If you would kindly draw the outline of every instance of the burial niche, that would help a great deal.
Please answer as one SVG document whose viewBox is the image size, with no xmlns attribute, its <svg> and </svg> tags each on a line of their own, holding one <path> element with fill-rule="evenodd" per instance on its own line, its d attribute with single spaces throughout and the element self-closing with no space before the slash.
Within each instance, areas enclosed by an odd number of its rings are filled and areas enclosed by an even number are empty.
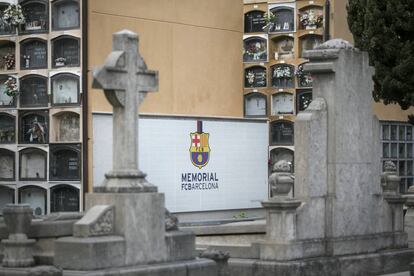
<svg viewBox="0 0 414 276">
<path fill-rule="evenodd" d="M 294 139 L 294 125 L 292 122 L 288 121 L 273 121 L 270 126 L 271 144 L 274 145 L 282 144 L 285 145 L 293 145 Z"/>
<path fill-rule="evenodd" d="M 22 6 L 23 13 L 25 17 L 25 23 L 20 26 L 22 33 L 37 33 L 46 32 L 48 29 L 48 0 L 26 0 L 24 1 L 20 1 L 20 5 Z"/>
<path fill-rule="evenodd" d="M 251 93 L 244 96 L 244 106 L 245 116 L 252 117 L 265 117 L 267 113 L 266 107 L 267 105 L 267 99 L 265 95 L 258 93 Z"/>
<path fill-rule="evenodd" d="M 47 77 L 42 76 L 38 75 L 28 75 L 20 78 L 20 106 L 25 107 L 47 107 L 49 98 L 48 99 L 47 84 Z"/>
<path fill-rule="evenodd" d="M 22 150 L 21 149 L 19 156 L 20 156 L 19 163 L 19 180 L 38 181 L 46 180 L 47 157 L 47 153 L 41 149 L 35 148 L 27 148 Z"/>
<path fill-rule="evenodd" d="M 47 195 L 46 189 L 36 186 L 26 186 L 19 189 L 19 202 L 29 204 L 33 210 L 34 215 L 39 216 L 45 215 L 46 213 L 46 193 Z"/>
<path fill-rule="evenodd" d="M 272 96 L 272 115 L 291 114 L 293 114 L 293 95 L 290 93 L 278 93 L 273 95 Z"/>
<path fill-rule="evenodd" d="M 296 101 L 297 105 L 297 112 L 303 111 L 308 107 L 312 100 L 312 90 L 303 90 L 301 91 L 297 91 L 296 97 L 297 97 Z"/>
<path fill-rule="evenodd" d="M 313 83 L 313 80 L 311 74 L 308 72 L 304 72 L 304 71 L 303 67 L 305 63 L 304 63 L 298 66 L 296 71 L 295 74 L 297 78 L 298 87 L 312 87 Z"/>
<path fill-rule="evenodd" d="M 270 11 L 274 16 L 275 14 L 275 21 L 271 25 L 269 28 L 269 32 L 292 32 L 295 30 L 294 21 L 294 7 L 282 6 L 271 8 Z"/>
<path fill-rule="evenodd" d="M 73 74 L 65 73 L 55 75 L 51 78 L 52 84 L 53 105 L 71 105 L 79 103 L 79 76 Z"/>
<path fill-rule="evenodd" d="M 294 67 L 293 65 L 285 64 L 277 64 L 273 66 L 272 65 L 271 70 L 272 77 L 271 82 L 273 87 L 284 88 L 293 88 L 294 86 Z"/>
<path fill-rule="evenodd" d="M 256 10 L 255 11 L 251 11 L 246 13 L 244 16 L 244 32 L 246 33 L 259 32 L 263 32 L 263 28 L 265 27 L 266 23 L 265 16 L 265 12 Z"/>
<path fill-rule="evenodd" d="M 323 26 L 323 8 L 318 6 L 309 6 L 300 10 L 299 15 L 299 28 L 302 29 L 310 30 L 320 28 Z"/>
<path fill-rule="evenodd" d="M 19 95 L 19 89 L 18 87 L 16 78 L 12 76 L 4 75 L 0 75 L 0 108 L 5 107 L 5 108 L 9 107 L 13 107 L 16 106 L 17 98 L 18 93 Z"/>
<path fill-rule="evenodd" d="M 33 112 L 27 111 L 29 112 L 21 112 L 20 119 L 20 143 L 34 143 L 43 144 L 48 142 L 48 115 L 47 111 L 39 111 Z"/>
<path fill-rule="evenodd" d="M 281 36 L 279 37 L 272 38 L 274 60 L 281 60 L 294 59 L 294 39 L 293 37 L 285 36 Z"/>
<path fill-rule="evenodd" d="M 266 87 L 267 85 L 267 71 L 265 67 L 259 66 L 251 66 L 253 67 L 246 68 L 245 71 L 245 88 L 255 88 Z"/>
<path fill-rule="evenodd" d="M 254 62 L 267 61 L 268 57 L 267 50 L 267 40 L 262 37 L 255 36 L 244 39 L 243 45 L 244 47 L 243 54 L 243 61 L 246 62 Z"/>
<path fill-rule="evenodd" d="M 61 30 L 79 28 L 80 26 L 80 16 L 79 1 L 71 0 L 57 0 L 52 3 L 52 30 Z"/>
<path fill-rule="evenodd" d="M 50 171 L 49 176 L 50 180 L 80 180 L 80 145 L 50 145 Z"/>
<path fill-rule="evenodd" d="M 14 70 L 15 68 L 15 55 L 16 49 L 15 42 L 6 40 L 2 40 L 4 41 L 0 41 L 0 70 Z"/>
<path fill-rule="evenodd" d="M 54 123 L 55 138 L 56 142 L 76 142 L 80 141 L 80 115 L 76 113 L 72 112 L 63 112 L 53 115 Z"/>
<path fill-rule="evenodd" d="M 21 52 L 20 55 L 20 66 L 21 70 L 30 69 L 38 69 L 47 68 L 47 41 L 40 39 L 27 39 L 22 41 L 20 45 Z"/>
<path fill-rule="evenodd" d="M 8 204 L 14 203 L 15 195 L 14 196 L 15 192 L 14 189 L 5 186 L 1 186 L 0 184 L 0 216 L 2 213 L 2 211 L 4 207 Z"/>
<path fill-rule="evenodd" d="M 300 49 L 301 57 L 303 57 L 304 51 L 311 50 L 315 49 L 315 48 L 323 43 L 323 39 L 322 36 L 318 35 L 306 35 L 300 38 Z"/>
<path fill-rule="evenodd" d="M 271 150 L 270 155 L 272 165 L 279 161 L 283 160 L 288 162 L 290 163 L 292 167 L 291 167 L 293 170 L 294 158 L 294 152 L 291 150 L 286 148 L 278 147 L 280 148 L 275 148 Z"/>
<path fill-rule="evenodd" d="M 12 151 L 4 149 L 0 149 L 0 181 L 14 181 L 15 179 L 15 153 Z"/>
<path fill-rule="evenodd" d="M 62 36 L 52 40 L 52 50 L 53 48 L 52 57 L 52 68 L 65 67 L 75 67 L 80 66 L 80 41 L 78 38 L 67 36 Z"/>
<path fill-rule="evenodd" d="M 16 28 L 3 19 L 4 11 L 9 7 L 9 3 L 0 3 L 0 35 L 6 35 L 15 34 L 16 30 Z"/>
<path fill-rule="evenodd" d="M 58 185 L 53 187 L 50 189 L 51 196 L 50 202 L 51 206 L 51 212 L 79 212 L 79 189 L 73 187 L 69 185 Z"/>
<path fill-rule="evenodd" d="M 15 143 L 16 141 L 15 117 L 6 113 L 0 113 L 0 143 L 3 144 L 11 143 Z"/>
</svg>

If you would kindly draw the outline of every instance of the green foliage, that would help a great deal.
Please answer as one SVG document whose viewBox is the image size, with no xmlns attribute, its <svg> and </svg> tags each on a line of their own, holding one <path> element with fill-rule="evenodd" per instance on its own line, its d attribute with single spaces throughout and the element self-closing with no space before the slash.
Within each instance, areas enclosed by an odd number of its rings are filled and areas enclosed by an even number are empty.
<svg viewBox="0 0 414 276">
<path fill-rule="evenodd" d="M 348 11 L 348 23 L 351 31 L 354 37 L 356 47 L 369 53 L 370 61 L 375 68 L 373 97 L 376 101 L 383 100 L 384 104 L 397 103 L 404 109 L 414 106 L 414 0 L 349 0 Z"/>
</svg>

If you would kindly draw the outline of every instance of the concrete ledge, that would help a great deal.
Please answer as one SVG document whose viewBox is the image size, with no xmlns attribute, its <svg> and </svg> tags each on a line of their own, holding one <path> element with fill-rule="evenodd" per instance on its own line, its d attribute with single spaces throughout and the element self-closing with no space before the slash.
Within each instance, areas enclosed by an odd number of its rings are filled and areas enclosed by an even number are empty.
<svg viewBox="0 0 414 276">
<path fill-rule="evenodd" d="M 214 246 L 209 246 L 205 249 L 215 249 L 224 252 L 228 252 L 232 258 L 254 259 L 258 259 L 260 256 L 260 252 L 258 244 L 253 244 L 250 246 L 218 246 L 212 245 Z"/>
<path fill-rule="evenodd" d="M 294 261 L 266 261 L 250 259 L 239 259 L 231 258 L 229 261 L 229 267 L 230 275 L 245 276 L 279 275 L 300 276 L 369 276 L 400 272 L 409 270 L 409 266 L 414 256 L 414 249 L 407 249 L 403 250 L 396 250 L 384 251 L 379 253 L 355 255 L 350 256 L 313 258 Z"/>
<path fill-rule="evenodd" d="M 78 220 L 70 220 L 48 221 L 39 221 L 33 220 L 28 235 L 29 238 L 48 238 L 57 237 L 72 236 L 73 232 L 73 224 Z M 0 239 L 4 239 L 8 238 L 8 231 L 4 223 L 0 223 Z"/>
<path fill-rule="evenodd" d="M 118 276 L 166 276 L 213 276 L 217 275 L 217 267 L 214 261 L 206 259 L 196 259 L 189 261 L 175 262 L 146 265 L 134 266 L 102 270 L 92 271 L 71 271 L 65 270 L 63 274 L 65 276 Z"/>
<path fill-rule="evenodd" d="M 265 220 L 258 220 L 260 221 L 240 222 L 230 223 L 218 225 L 190 226 L 180 227 L 180 229 L 194 232 L 197 236 L 208 235 L 238 234 L 261 233 L 265 233 L 266 224 Z"/>
<path fill-rule="evenodd" d="M 55 265 L 64 269 L 79 270 L 95 270 L 123 266 L 125 263 L 125 238 L 118 236 L 106 236 L 102 237 L 81 238 L 71 237 L 67 237 L 56 240 L 55 245 L 55 256 L 54 263 Z"/>
</svg>

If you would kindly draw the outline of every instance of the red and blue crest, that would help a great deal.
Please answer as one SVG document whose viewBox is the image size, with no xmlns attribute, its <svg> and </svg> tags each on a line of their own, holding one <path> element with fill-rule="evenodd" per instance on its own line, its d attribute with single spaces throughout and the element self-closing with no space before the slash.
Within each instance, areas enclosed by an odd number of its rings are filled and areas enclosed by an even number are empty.
<svg viewBox="0 0 414 276">
<path fill-rule="evenodd" d="M 189 148 L 190 153 L 190 157 L 192 164 L 200 169 L 205 166 L 206 166 L 209 160 L 210 156 L 209 138 L 209 134 L 208 133 L 204 133 L 202 129 L 202 121 L 197 121 L 197 132 L 191 133 L 190 132 L 191 143 L 190 150 Z"/>
</svg>

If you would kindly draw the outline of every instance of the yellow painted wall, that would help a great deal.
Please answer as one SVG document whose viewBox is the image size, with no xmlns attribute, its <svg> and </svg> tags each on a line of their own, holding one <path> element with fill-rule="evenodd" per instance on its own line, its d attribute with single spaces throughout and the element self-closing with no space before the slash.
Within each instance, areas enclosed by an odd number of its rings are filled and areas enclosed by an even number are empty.
<svg viewBox="0 0 414 276">
<path fill-rule="evenodd" d="M 111 41 L 112 33 L 126 28 L 138 33 L 140 38 L 140 51 L 147 63 L 149 69 L 158 70 L 160 78 L 159 92 L 149 95 L 141 107 L 141 112 L 150 113 L 243 117 L 242 76 L 242 25 L 243 6 L 241 0 L 214 0 L 204 1 L 182 0 L 127 0 L 117 1 L 115 6 L 113 0 L 90 0 L 89 5 L 88 19 L 89 33 L 88 38 L 89 48 L 89 69 L 102 64 L 112 47 Z M 91 111 L 110 111 L 111 108 L 104 97 L 102 92 L 90 89 Z"/>
<path fill-rule="evenodd" d="M 88 129 L 89 158 L 88 163 L 89 176 L 88 183 L 89 191 L 92 191 L 93 179 L 92 173 L 93 145 L 91 113 L 99 111 L 108 112 L 113 111 L 102 91 L 91 89 L 93 67 L 103 64 L 107 56 L 112 50 L 112 33 L 125 29 L 138 33 L 140 41 L 139 49 L 150 70 L 159 70 L 159 92 L 148 95 L 139 112 L 146 113 L 195 115 L 243 117 L 243 77 L 242 54 L 243 20 L 243 0 L 211 0 L 205 1 L 183 0 L 88 0 L 88 6 L 88 108 L 89 112 Z"/>
</svg>

